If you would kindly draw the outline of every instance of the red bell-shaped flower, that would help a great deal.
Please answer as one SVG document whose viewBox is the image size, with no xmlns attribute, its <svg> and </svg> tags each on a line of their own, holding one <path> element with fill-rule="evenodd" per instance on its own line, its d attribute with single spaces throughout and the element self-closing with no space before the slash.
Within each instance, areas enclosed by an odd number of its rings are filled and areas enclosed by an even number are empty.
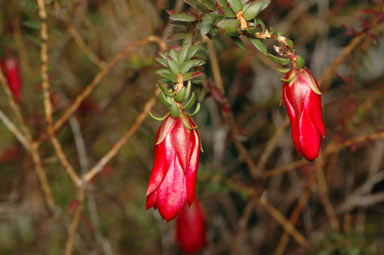
<svg viewBox="0 0 384 255">
<path fill-rule="evenodd" d="M 192 254 L 198 252 L 207 243 L 205 227 L 205 217 L 203 213 L 198 200 L 196 199 L 192 206 L 185 205 L 180 214 L 176 219 L 176 241 L 180 246 L 184 252 Z"/>
<path fill-rule="evenodd" d="M 321 106 L 321 93 L 317 81 L 308 69 L 304 67 L 300 69 L 293 68 L 286 74 L 285 78 L 286 82 L 283 85 L 283 97 L 290 120 L 291 125 L 293 141 L 299 156 L 301 152 L 307 160 L 314 160 L 318 155 L 321 142 L 321 137 L 325 137 L 325 132 L 322 119 Z"/>
<path fill-rule="evenodd" d="M 6 77 L 8 84 L 13 95 L 14 99 L 17 103 L 19 103 L 21 99 L 21 80 L 19 64 L 17 59 L 13 57 L 5 57 L 5 58 L 1 60 L 0 65 L 5 77 Z"/>
<path fill-rule="evenodd" d="M 195 193 L 195 188 L 198 165 L 200 153 L 200 139 L 194 122 L 190 117 L 180 112 L 181 117 L 176 117 L 168 116 L 161 125 L 157 134 L 155 148 L 154 163 L 147 190 L 147 198 L 146 207 L 147 209 L 152 207 L 157 208 L 164 219 L 168 221 L 174 218 L 182 208 L 187 200 L 189 205 L 193 204 Z M 184 121 L 188 123 L 191 129 L 186 128 Z"/>
</svg>

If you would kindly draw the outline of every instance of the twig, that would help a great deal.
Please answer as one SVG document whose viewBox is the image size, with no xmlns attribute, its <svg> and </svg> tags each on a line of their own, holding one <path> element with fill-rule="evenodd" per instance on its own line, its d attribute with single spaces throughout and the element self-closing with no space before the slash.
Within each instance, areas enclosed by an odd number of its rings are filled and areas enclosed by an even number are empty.
<svg viewBox="0 0 384 255">
<path fill-rule="evenodd" d="M 5 114 L 0 109 L 0 118 L 1 120 L 4 124 L 15 136 L 22 145 L 28 150 L 29 150 L 30 145 L 27 141 L 25 137 Z"/>
<path fill-rule="evenodd" d="M 297 221 L 302 211 L 305 207 L 312 193 L 312 190 L 309 186 L 302 195 L 296 205 L 292 212 L 290 217 L 289 220 L 292 224 Z M 289 234 L 285 230 L 275 251 L 274 255 L 283 255 L 285 251 L 286 245 L 288 244 L 289 238 Z"/>
<path fill-rule="evenodd" d="M 40 34 L 42 42 L 41 47 L 41 62 L 42 60 L 41 69 L 42 85 L 44 97 L 44 106 L 45 114 L 47 122 L 47 130 L 52 144 L 63 166 L 76 185 L 80 185 L 80 179 L 67 159 L 63 151 L 60 143 L 57 139 L 55 135 L 55 131 L 52 124 L 52 105 L 50 99 L 50 94 L 49 87 L 50 87 L 48 75 L 48 46 L 47 44 L 48 40 L 47 15 L 45 7 L 45 4 L 43 0 L 37 0 L 39 8 L 39 14 L 41 21 L 41 25 Z"/>
<path fill-rule="evenodd" d="M 238 222 L 238 230 L 236 235 L 233 240 L 233 246 L 232 252 L 231 254 L 235 255 L 239 254 L 239 247 L 241 246 L 241 242 L 246 231 L 247 225 L 253 210 L 256 204 L 257 199 L 256 201 L 255 197 L 250 197 L 246 206 L 244 210 L 244 212 L 241 218 Z"/>
<path fill-rule="evenodd" d="M 332 80 L 333 75 L 337 67 L 341 65 L 350 54 L 360 43 L 360 42 L 374 30 L 379 29 L 382 27 L 383 23 L 378 23 L 370 29 L 364 32 L 353 38 L 349 44 L 345 47 L 341 53 L 332 63 L 325 71 L 319 81 L 320 86 L 324 92 L 328 90 Z"/>
<path fill-rule="evenodd" d="M 318 182 L 320 199 L 325 209 L 327 217 L 329 218 L 331 226 L 334 231 L 339 232 L 339 222 L 335 213 L 334 207 L 332 205 L 329 198 L 328 189 L 325 176 L 324 174 L 323 163 L 323 157 L 321 154 L 316 161 L 315 163 L 316 171 L 315 170 L 316 177 Z"/>
<path fill-rule="evenodd" d="M 268 202 L 265 198 L 261 197 L 259 201 L 262 206 L 272 215 L 275 219 L 285 230 L 288 233 L 302 246 L 304 247 L 308 247 L 308 242 L 302 234 L 293 226 L 291 222 L 290 222 L 281 214 L 279 210 L 278 210 L 270 204 Z"/>
<path fill-rule="evenodd" d="M 220 89 L 221 93 L 225 94 L 224 93 L 224 91 L 225 91 L 222 78 L 218 62 L 218 59 L 215 50 L 214 45 L 212 40 L 206 36 L 203 36 L 203 40 L 207 43 L 209 55 L 209 57 L 214 78 L 216 86 Z"/>
<path fill-rule="evenodd" d="M 128 130 L 120 140 L 116 142 L 109 152 L 101 158 L 97 164 L 82 178 L 85 182 L 89 182 L 96 174 L 100 172 L 107 163 L 117 154 L 120 149 L 130 138 L 138 129 L 143 121 L 144 121 L 150 111 L 154 105 L 156 101 L 156 97 L 153 97 L 148 100 L 144 106 L 144 109 L 142 113 L 137 117 L 135 122 L 133 126 Z M 155 94 L 157 95 L 161 91 L 157 88 Z"/>
<path fill-rule="evenodd" d="M 156 36 L 150 36 L 143 39 L 132 44 L 118 53 L 95 77 L 91 83 L 77 96 L 74 102 L 65 112 L 59 120 L 54 123 L 53 127 L 56 132 L 68 119 L 77 109 L 85 98 L 86 98 L 101 81 L 106 75 L 110 70 L 113 67 L 117 64 L 119 60 L 123 59 L 127 54 L 140 45 L 144 45 L 151 42 L 156 42 L 159 46 L 162 51 L 166 49 L 166 45 L 164 41 L 160 38 Z M 41 142 L 47 138 L 46 136 L 42 136 L 37 142 Z"/>
<path fill-rule="evenodd" d="M 365 141 L 372 141 L 382 139 L 384 139 L 384 131 L 380 131 L 367 135 L 360 136 L 343 142 L 338 142 L 329 144 L 327 148 L 321 153 L 325 156 L 330 154 L 335 153 L 345 148 L 361 143 Z M 301 159 L 292 163 L 291 164 L 280 167 L 265 171 L 265 172 L 260 175 L 256 176 L 256 179 L 262 179 L 270 177 L 290 171 L 302 166 L 308 163 L 305 159 Z"/>
<path fill-rule="evenodd" d="M 79 222 L 83 207 L 83 203 L 85 196 L 85 191 L 83 187 L 79 190 L 78 198 L 79 204 L 76 209 L 69 229 L 68 239 L 67 239 L 65 247 L 65 255 L 71 255 L 73 250 L 73 245 L 75 236 Z"/>
<path fill-rule="evenodd" d="M 289 123 L 289 119 L 287 118 L 285 118 L 283 122 L 278 129 L 274 134 L 269 140 L 267 145 L 264 150 L 256 166 L 256 168 L 260 173 L 264 168 L 266 163 L 269 157 L 275 148 L 277 144 L 278 138 L 283 134 L 284 130 L 288 127 Z"/>
</svg>

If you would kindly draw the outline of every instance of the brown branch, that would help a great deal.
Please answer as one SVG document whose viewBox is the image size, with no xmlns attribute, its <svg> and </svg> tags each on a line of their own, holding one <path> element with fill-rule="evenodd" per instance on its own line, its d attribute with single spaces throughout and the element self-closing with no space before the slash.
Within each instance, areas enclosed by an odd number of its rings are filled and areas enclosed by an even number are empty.
<svg viewBox="0 0 384 255">
<path fill-rule="evenodd" d="M 206 36 L 203 36 L 203 40 L 207 43 L 209 55 L 209 57 L 214 78 L 215 82 L 215 84 L 220 90 L 222 94 L 223 92 L 223 95 L 225 90 L 224 87 L 223 82 L 219 66 L 218 61 L 217 55 L 214 46 L 213 41 Z"/>
<path fill-rule="evenodd" d="M 309 186 L 302 195 L 296 205 L 291 214 L 289 221 L 293 224 L 297 221 L 301 213 L 307 204 L 312 193 L 312 190 Z M 283 255 L 284 253 L 289 240 L 289 234 L 285 230 L 275 251 L 274 255 Z"/>
<path fill-rule="evenodd" d="M 116 142 L 109 152 L 105 155 L 99 161 L 82 179 L 85 182 L 89 182 L 96 174 L 100 172 L 107 163 L 117 154 L 120 149 L 130 138 L 136 132 L 143 122 L 154 105 L 156 101 L 156 97 L 154 96 L 148 100 L 144 106 L 144 109 L 142 113 L 137 117 L 135 122 L 133 126 L 128 130 L 120 140 Z M 158 88 L 155 93 L 157 95 L 161 92 Z"/>
<path fill-rule="evenodd" d="M 367 141 L 373 141 L 381 139 L 384 139 L 384 131 L 379 131 L 368 135 L 365 135 L 350 139 L 343 142 L 330 143 L 325 150 L 321 153 L 325 156 L 335 153 L 345 148 Z M 256 176 L 256 179 L 262 179 L 278 175 L 295 169 L 309 163 L 309 162 L 304 159 L 302 159 L 291 163 L 291 164 L 276 168 L 266 171 L 260 175 Z"/>
<path fill-rule="evenodd" d="M 106 75 L 110 70 L 113 67 L 130 52 L 139 46 L 144 45 L 148 43 L 153 42 L 157 43 L 162 51 L 166 49 L 166 45 L 164 41 L 160 38 L 156 36 L 150 36 L 143 39 L 132 44 L 118 53 L 111 61 L 107 63 L 105 67 L 98 73 L 90 84 L 78 95 L 73 103 L 65 112 L 59 120 L 54 123 L 53 127 L 56 132 L 68 119 L 77 109 L 85 98 L 87 97 Z M 48 136 L 41 136 L 38 141 L 39 143 L 46 139 Z"/>
<path fill-rule="evenodd" d="M 330 85 L 331 85 L 333 75 L 337 67 L 339 67 L 346 59 L 351 53 L 368 35 L 374 31 L 381 29 L 381 28 L 383 24 L 381 20 L 381 23 L 379 23 L 374 26 L 370 29 L 360 34 L 352 39 L 350 43 L 346 46 L 340 54 L 324 72 L 322 76 L 319 80 L 320 87 L 321 87 L 323 91 L 327 91 L 328 90 Z"/>
<path fill-rule="evenodd" d="M 39 8 L 39 14 L 41 21 L 41 25 L 40 34 L 42 42 L 41 47 L 41 69 L 42 85 L 44 97 L 44 105 L 45 115 L 47 123 L 47 130 L 52 144 L 56 152 L 56 153 L 65 169 L 76 185 L 80 185 L 80 179 L 67 159 L 63 151 L 60 143 L 57 139 L 55 135 L 55 131 L 53 127 L 52 120 L 52 104 L 50 100 L 50 93 L 49 89 L 50 87 L 48 73 L 48 37 L 47 16 L 44 0 L 37 0 Z"/>
<path fill-rule="evenodd" d="M 78 198 L 79 204 L 76 209 L 69 229 L 68 238 L 66 242 L 65 249 L 65 255 L 71 255 L 73 250 L 74 239 L 76 234 L 77 229 L 81 215 L 83 207 L 83 202 L 85 198 L 85 191 L 83 187 L 79 190 Z"/>
<path fill-rule="evenodd" d="M 284 217 L 279 210 L 278 210 L 270 204 L 268 202 L 265 198 L 261 197 L 259 201 L 260 203 L 274 218 L 285 230 L 288 233 L 302 246 L 304 247 L 308 247 L 309 243 L 308 242 L 305 238 L 293 225 L 293 224 Z"/>
<path fill-rule="evenodd" d="M 320 200 L 323 205 L 325 209 L 326 214 L 330 222 L 331 226 L 334 231 L 339 232 L 339 222 L 336 215 L 335 210 L 329 198 L 329 194 L 323 167 L 323 157 L 321 154 L 316 161 L 315 164 L 316 169 L 315 173 L 317 180 L 319 188 L 319 192 Z"/>
<path fill-rule="evenodd" d="M 25 137 L 12 122 L 4 113 L 4 112 L 0 110 L 0 118 L 1 120 L 4 124 L 15 136 L 20 143 L 28 150 L 29 150 L 30 145 L 28 141 L 27 141 Z"/>
</svg>

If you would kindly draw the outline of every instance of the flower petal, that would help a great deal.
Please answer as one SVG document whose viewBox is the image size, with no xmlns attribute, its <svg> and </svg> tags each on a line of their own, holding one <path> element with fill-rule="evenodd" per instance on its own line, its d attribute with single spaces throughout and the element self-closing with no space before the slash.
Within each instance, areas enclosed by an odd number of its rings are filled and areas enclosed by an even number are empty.
<svg viewBox="0 0 384 255">
<path fill-rule="evenodd" d="M 153 167 L 150 178 L 146 194 L 147 196 L 156 190 L 159 186 L 163 180 L 175 157 L 175 153 L 170 143 L 170 136 L 167 136 L 164 143 L 158 144 L 160 145 L 155 145 L 155 151 Z"/>
<path fill-rule="evenodd" d="M 314 93 L 310 93 L 310 94 L 306 100 L 304 108 L 306 112 L 307 111 L 311 120 L 318 131 L 321 135 L 323 137 L 325 137 L 325 131 L 323 122 L 322 117 L 321 101 L 321 97 L 318 95 Z"/>
<path fill-rule="evenodd" d="M 186 185 L 187 193 L 188 205 L 192 205 L 193 202 L 195 197 L 196 184 L 196 180 L 199 161 L 200 153 L 200 139 L 197 130 L 193 130 L 194 138 L 195 139 L 193 151 L 190 160 L 186 176 Z"/>
<path fill-rule="evenodd" d="M 283 97 L 286 107 L 288 115 L 290 120 L 291 126 L 292 140 L 299 156 L 301 152 L 299 134 L 299 127 L 298 123 L 297 114 L 290 101 L 290 100 L 287 95 L 287 90 L 291 89 L 288 84 L 287 84 L 283 86 Z"/>
<path fill-rule="evenodd" d="M 304 157 L 308 160 L 313 160 L 318 156 L 321 140 L 320 134 L 312 122 L 307 112 L 303 111 L 300 121 L 300 139 L 301 149 Z"/>
<path fill-rule="evenodd" d="M 168 171 L 166 176 L 156 192 L 158 196 L 157 206 L 162 217 L 167 221 L 173 219 L 179 212 L 185 203 L 187 197 L 186 192 L 186 183 L 184 174 L 179 162 L 175 157 Z"/>
<path fill-rule="evenodd" d="M 174 127 L 171 131 L 171 140 L 172 146 L 174 149 L 177 155 L 177 157 L 182 168 L 184 173 L 188 172 L 187 171 L 190 159 L 194 145 L 194 136 L 192 132 L 185 127 L 181 119 L 182 118 L 178 118 Z"/>
</svg>

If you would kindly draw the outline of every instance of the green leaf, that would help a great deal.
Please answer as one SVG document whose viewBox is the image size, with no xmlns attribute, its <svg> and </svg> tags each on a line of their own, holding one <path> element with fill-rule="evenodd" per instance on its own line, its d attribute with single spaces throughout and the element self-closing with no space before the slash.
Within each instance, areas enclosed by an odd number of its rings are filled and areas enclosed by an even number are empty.
<svg viewBox="0 0 384 255">
<path fill-rule="evenodd" d="M 157 85 L 158 85 L 158 86 L 161 90 L 166 96 L 172 97 L 176 94 L 175 93 L 174 91 L 171 91 L 164 87 L 160 81 Z M 166 69 L 161 69 L 164 70 Z"/>
<path fill-rule="evenodd" d="M 175 60 L 174 60 L 169 57 L 168 56 L 167 62 L 168 60 L 168 65 L 172 73 L 176 74 L 176 75 L 180 73 L 179 67 Z"/>
<path fill-rule="evenodd" d="M 169 36 L 167 40 L 169 41 L 178 40 L 185 39 L 186 36 L 190 34 L 188 33 L 174 33 L 176 34 L 171 34 L 173 35 Z"/>
<path fill-rule="evenodd" d="M 156 57 L 155 60 L 157 61 L 162 65 L 167 68 L 169 68 L 168 64 L 166 60 L 160 57 Z"/>
<path fill-rule="evenodd" d="M 305 61 L 301 56 L 297 55 L 296 56 L 296 69 L 300 70 L 305 64 Z"/>
<path fill-rule="evenodd" d="M 168 107 L 169 107 L 173 104 L 172 103 L 166 95 L 162 92 L 161 91 L 158 97 L 162 104 Z"/>
<path fill-rule="evenodd" d="M 168 52 L 164 51 L 163 52 L 159 52 L 159 55 L 165 60 L 167 60 L 168 55 L 169 56 Z"/>
<path fill-rule="evenodd" d="M 202 35 L 205 35 L 209 33 L 215 25 L 218 17 L 219 17 L 219 15 L 215 13 L 211 12 L 212 13 L 209 13 L 204 16 L 200 25 L 200 31 Z"/>
<path fill-rule="evenodd" d="M 26 37 L 28 39 L 33 43 L 38 46 L 40 47 L 41 46 L 41 42 L 40 38 L 32 35 L 27 34 Z"/>
<path fill-rule="evenodd" d="M 217 23 L 217 26 L 225 35 L 230 36 L 237 36 L 239 35 L 238 31 L 240 26 L 240 24 L 239 20 L 235 19 L 224 19 Z"/>
<path fill-rule="evenodd" d="M 170 113 L 172 117 L 179 117 L 179 109 L 175 101 L 174 101 L 171 106 L 170 109 Z"/>
<path fill-rule="evenodd" d="M 196 21 L 196 17 L 192 15 L 189 15 L 184 13 L 180 13 L 178 14 L 173 14 L 172 16 L 171 14 L 169 18 L 174 21 L 187 22 L 192 22 Z"/>
<path fill-rule="evenodd" d="M 193 46 L 189 49 L 187 57 L 187 59 L 191 59 L 200 49 L 202 46 L 202 44 L 198 44 Z"/>
<path fill-rule="evenodd" d="M 191 41 L 191 37 L 193 37 L 189 34 L 184 40 L 183 45 L 180 51 L 179 50 L 178 58 L 178 62 L 180 65 L 184 63 L 187 58 L 189 50 L 191 47 L 192 42 Z"/>
<path fill-rule="evenodd" d="M 173 73 L 172 73 L 167 69 L 160 69 L 156 71 L 156 74 L 158 74 L 163 77 L 173 82 L 177 82 L 177 75 Z"/>
<path fill-rule="evenodd" d="M 161 117 L 154 116 L 151 112 L 148 112 L 148 115 L 153 119 L 157 121 L 163 122 L 162 121 L 164 120 L 168 117 L 169 113 L 168 113 Z M 161 142 L 156 142 L 156 145 L 162 142 L 160 141 Z"/>
<path fill-rule="evenodd" d="M 232 10 L 232 9 L 225 7 L 223 7 L 224 16 L 228 18 L 236 18 L 236 16 Z"/>
<path fill-rule="evenodd" d="M 285 74 L 289 72 L 291 69 L 287 68 L 278 68 L 277 70 L 281 73 Z"/>
<path fill-rule="evenodd" d="M 183 74 L 188 72 L 191 68 L 205 64 L 205 61 L 198 59 L 191 59 L 193 60 L 189 60 L 184 63 L 180 68 L 180 73 L 182 73 Z"/>
<path fill-rule="evenodd" d="M 263 1 L 259 1 L 261 0 L 252 2 L 251 3 L 244 7 L 243 13 L 243 17 L 248 21 L 253 19 L 262 11 Z"/>
<path fill-rule="evenodd" d="M 288 65 L 290 61 L 290 59 L 288 59 L 277 57 L 269 53 L 268 52 L 268 57 L 276 63 L 282 65 Z"/>
<path fill-rule="evenodd" d="M 255 24 L 258 25 L 259 25 L 263 28 L 262 29 L 261 33 L 264 34 L 266 32 L 266 28 L 265 24 L 260 18 L 256 18 L 255 20 Z"/>
<path fill-rule="evenodd" d="M 235 14 L 239 13 L 238 12 L 242 10 L 243 6 L 241 1 L 239 0 L 227 0 L 227 1 L 230 5 Z"/>
<path fill-rule="evenodd" d="M 184 0 L 185 3 L 198 10 L 201 12 L 206 13 L 207 11 L 205 6 L 196 0 Z"/>
<path fill-rule="evenodd" d="M 250 39 L 252 43 L 259 51 L 265 55 L 269 54 L 268 53 L 266 48 L 262 41 L 256 38 L 251 38 L 253 39 Z"/>
<path fill-rule="evenodd" d="M 291 50 L 294 50 L 294 44 L 292 40 L 288 39 L 286 39 L 286 42 L 288 46 Z"/>
<path fill-rule="evenodd" d="M 188 115 L 192 117 L 194 116 L 199 112 L 200 108 L 200 103 L 197 103 L 196 107 L 193 113 L 189 113 L 187 112 Z"/>
<path fill-rule="evenodd" d="M 186 104 L 182 106 L 183 111 L 184 110 L 187 110 L 193 107 L 194 104 L 196 100 L 196 95 L 194 91 L 192 94 L 192 95 Z"/>
<path fill-rule="evenodd" d="M 214 1 L 212 0 L 202 0 L 202 2 L 205 6 L 211 10 L 215 10 L 216 9 L 216 5 Z"/>
<path fill-rule="evenodd" d="M 41 26 L 40 22 L 33 20 L 28 20 L 26 21 L 25 21 L 21 24 L 25 27 L 33 29 L 37 29 L 36 30 L 41 28 Z"/>
<path fill-rule="evenodd" d="M 187 89 L 185 88 L 187 87 L 183 87 L 176 95 L 175 98 L 174 96 L 175 101 L 179 102 L 183 102 L 186 96 Z"/>
<path fill-rule="evenodd" d="M 170 50 L 169 54 L 172 59 L 177 62 L 178 60 L 178 53 L 173 49 L 171 50 Z"/>
<path fill-rule="evenodd" d="M 190 72 L 183 75 L 183 80 L 186 81 L 193 79 L 194 79 L 203 75 L 205 74 L 202 72 Z"/>
<path fill-rule="evenodd" d="M 244 50 L 245 48 L 244 42 L 242 41 L 240 37 L 234 36 L 230 38 L 240 47 L 240 48 Z"/>
</svg>

